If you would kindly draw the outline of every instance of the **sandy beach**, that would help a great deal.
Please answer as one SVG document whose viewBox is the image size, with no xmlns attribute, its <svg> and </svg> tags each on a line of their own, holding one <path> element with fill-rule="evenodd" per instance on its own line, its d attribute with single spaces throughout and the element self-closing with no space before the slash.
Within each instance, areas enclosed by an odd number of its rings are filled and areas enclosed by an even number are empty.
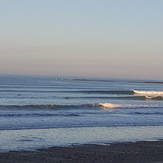
<svg viewBox="0 0 163 163">
<path fill-rule="evenodd" d="M 118 143 L 111 144 L 105 145 L 85 145 L 81 146 L 59 147 L 54 147 L 46 149 L 40 149 L 36 151 L 12 151 L 4 153 L 0 153 L 0 162 L 3 163 L 94 163 L 132 163 L 163 163 L 163 141 L 140 141 L 142 142 Z"/>
</svg>

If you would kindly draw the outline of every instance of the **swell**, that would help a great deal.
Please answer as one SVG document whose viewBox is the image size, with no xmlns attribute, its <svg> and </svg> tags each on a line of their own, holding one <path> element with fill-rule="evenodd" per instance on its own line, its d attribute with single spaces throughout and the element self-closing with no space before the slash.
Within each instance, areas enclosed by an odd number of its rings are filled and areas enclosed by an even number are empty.
<svg viewBox="0 0 163 163">
<path fill-rule="evenodd" d="M 75 105 L 57 105 L 53 104 L 55 105 L 2 105 L 0 106 L 0 110 L 11 109 L 55 109 L 53 110 L 58 109 L 66 109 L 73 108 L 71 109 L 78 108 L 86 108 L 90 107 L 89 108 L 93 107 L 97 107 L 97 105 L 95 104 L 91 104 Z"/>
<path fill-rule="evenodd" d="M 163 113 L 160 109 L 160 111 L 154 109 L 156 108 L 163 108 L 157 105 L 148 105 L 132 104 L 134 105 L 128 104 L 124 104 L 104 103 L 95 103 L 97 104 L 93 104 L 73 105 L 55 105 L 51 106 L 51 109 L 61 108 L 63 109 L 72 108 L 73 106 L 73 110 L 67 112 L 61 111 L 47 111 L 44 109 L 50 106 L 48 105 L 34 105 L 14 106 L 0 106 L 1 110 L 0 115 L 0 117 L 12 118 L 19 117 L 61 117 L 77 117 L 82 116 L 86 114 L 97 114 L 97 111 L 99 115 L 99 108 L 102 111 L 102 110 L 107 111 L 107 110 L 122 109 L 132 109 L 132 112 L 131 110 L 128 112 L 127 110 L 127 114 L 130 115 L 130 114 L 141 115 L 163 115 Z M 82 109 L 84 108 L 89 110 L 84 110 L 81 112 L 74 112 L 74 108 L 78 109 Z M 40 112 L 36 111 L 32 110 L 37 108 L 40 109 L 40 106 L 43 109 L 45 110 Z M 6 110 L 5 112 L 5 109 L 13 109 L 13 108 L 17 110 L 12 111 Z M 102 113 L 105 114 L 107 112 L 100 112 L 102 116 Z M 149 112 L 148 108 L 153 109 Z M 19 110 L 20 108 L 24 110 L 20 111 Z M 27 112 L 27 111 L 30 107 L 30 111 Z M 93 109 L 90 113 L 90 109 L 93 108 Z M 114 112 L 114 115 L 116 115 L 116 112 Z M 147 111 L 143 110 L 146 109 L 147 109 Z M 118 112 L 117 112 L 118 114 L 120 113 Z M 3 108 L 3 112 L 2 110 Z"/>
<path fill-rule="evenodd" d="M 106 108 L 122 108 L 120 109 L 129 108 L 159 108 L 161 107 L 162 109 L 162 106 L 149 104 L 148 106 L 148 104 L 144 105 L 134 104 L 123 104 L 107 103 L 96 103 L 92 104 L 88 104 L 74 105 L 1 105 L 0 107 L 0 111 L 8 109 L 17 109 L 30 110 L 39 109 L 43 110 L 48 109 L 52 110 L 63 109 L 89 109 L 94 108 L 92 109 L 99 108 L 97 109 Z M 1 112 L 0 114 L 2 114 Z"/>
<path fill-rule="evenodd" d="M 163 100 L 163 96 L 153 96 L 155 97 L 151 96 L 115 96 L 117 97 L 111 96 L 90 96 L 88 97 L 66 97 L 66 99 L 112 99 L 117 100 L 115 99 L 119 100 L 121 99 L 124 100 Z"/>
<path fill-rule="evenodd" d="M 133 95 L 134 93 L 134 91 L 132 90 L 91 90 L 89 91 L 82 91 L 80 92 L 91 94 L 113 94 L 120 95 L 118 94 L 122 95 L 120 94 Z"/>
<path fill-rule="evenodd" d="M 0 117 L 59 117 L 57 116 L 62 117 L 62 116 L 65 117 L 72 117 L 81 116 L 79 114 L 67 113 L 68 114 L 64 113 L 66 114 L 60 114 L 62 113 L 58 114 L 56 114 L 52 113 L 54 114 L 50 113 L 28 113 L 30 114 L 22 113 L 5 113 L 7 114 L 4 113 L 2 114 L 0 114 Z"/>
<path fill-rule="evenodd" d="M 46 90 L 40 89 L 42 90 L 37 89 L 39 90 L 35 90 L 21 89 L 22 90 L 18 89 L 10 89 L 8 90 L 4 89 L 6 90 L 1 89 L 0 92 L 25 92 L 29 93 L 27 92 L 36 93 L 79 93 L 94 94 L 124 94 L 133 95 L 134 93 L 134 91 L 132 90 L 72 90 L 74 91 L 68 90 L 54 90 L 52 89 L 53 90 L 48 89 L 50 90 Z"/>
<path fill-rule="evenodd" d="M 9 89 L 11 90 L 0 90 L 0 92 L 17 92 L 15 93 L 25 92 L 30 93 L 28 92 L 35 93 L 76 93 L 93 94 L 106 94 L 123 95 L 153 95 L 157 96 L 159 95 L 163 95 L 163 91 L 147 91 L 131 90 L 57 90 L 53 89 L 45 90 L 44 89 L 38 90 L 40 89 L 36 90 L 30 90 L 22 89 L 24 90 L 13 89 L 15 90 Z"/>
</svg>

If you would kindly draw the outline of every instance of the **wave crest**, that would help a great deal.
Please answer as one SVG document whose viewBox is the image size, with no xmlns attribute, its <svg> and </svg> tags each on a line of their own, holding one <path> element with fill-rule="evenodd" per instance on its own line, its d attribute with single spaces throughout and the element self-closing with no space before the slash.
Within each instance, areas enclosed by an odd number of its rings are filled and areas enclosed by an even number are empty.
<svg viewBox="0 0 163 163">
<path fill-rule="evenodd" d="M 105 103 L 99 103 L 98 105 L 103 107 L 106 108 L 112 108 L 110 109 L 120 107 L 120 105 L 119 104 Z"/>
<path fill-rule="evenodd" d="M 134 94 L 143 95 L 163 95 L 163 91 L 143 91 L 133 90 Z"/>
<path fill-rule="evenodd" d="M 163 96 L 156 96 L 154 97 L 150 96 L 146 96 L 146 99 L 149 100 L 163 100 Z"/>
</svg>

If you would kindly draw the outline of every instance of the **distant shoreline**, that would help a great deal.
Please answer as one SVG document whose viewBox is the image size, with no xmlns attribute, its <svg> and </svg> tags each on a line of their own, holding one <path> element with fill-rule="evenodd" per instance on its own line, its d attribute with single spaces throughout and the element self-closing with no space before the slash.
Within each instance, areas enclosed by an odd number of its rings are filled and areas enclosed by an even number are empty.
<svg viewBox="0 0 163 163">
<path fill-rule="evenodd" d="M 36 162 L 43 163 L 77 163 L 85 163 L 83 162 L 92 163 L 107 163 L 105 162 L 112 163 L 141 163 L 158 162 L 163 161 L 163 141 L 140 141 L 140 142 L 118 143 L 109 144 L 103 145 L 85 145 L 81 146 L 59 147 L 53 147 L 46 149 L 40 149 L 36 151 L 13 151 L 4 153 L 0 153 L 0 162 L 10 163 L 14 162 L 19 163 L 25 162 L 36 163 Z"/>
</svg>

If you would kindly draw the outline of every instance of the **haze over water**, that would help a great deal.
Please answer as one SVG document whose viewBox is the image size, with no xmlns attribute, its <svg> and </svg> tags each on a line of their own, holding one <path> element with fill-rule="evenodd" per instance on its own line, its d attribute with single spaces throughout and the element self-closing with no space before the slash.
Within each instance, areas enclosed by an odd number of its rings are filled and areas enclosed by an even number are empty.
<svg viewBox="0 0 163 163">
<path fill-rule="evenodd" d="M 162 22 L 163 12 L 162 8 L 163 4 L 163 0 L 143 0 L 139 1 L 123 0 L 77 0 L 59 0 L 30 0 L 26 1 L 18 0 L 6 0 L 1 2 L 0 9 L 1 28 L 0 33 L 0 74 L 17 74 L 65 76 L 83 76 L 92 77 L 140 79 L 163 80 L 161 72 L 163 68 L 162 59 L 163 61 L 163 50 L 162 46 L 163 42 L 163 20 Z"/>
</svg>

